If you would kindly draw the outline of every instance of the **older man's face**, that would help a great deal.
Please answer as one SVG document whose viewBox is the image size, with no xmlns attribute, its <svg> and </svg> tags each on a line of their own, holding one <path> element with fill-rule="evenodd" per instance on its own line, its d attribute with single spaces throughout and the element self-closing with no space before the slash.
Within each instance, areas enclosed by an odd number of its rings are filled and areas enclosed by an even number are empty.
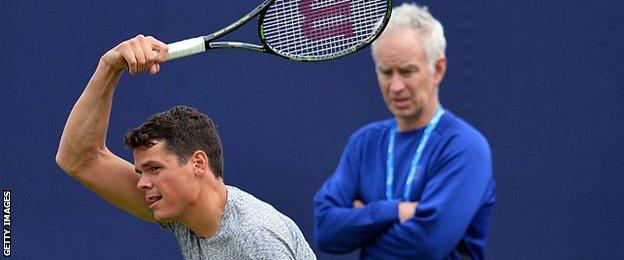
<svg viewBox="0 0 624 260">
<path fill-rule="evenodd" d="M 438 85 L 444 75 L 446 63 L 445 59 L 437 60 L 433 74 L 428 69 L 428 60 L 425 52 L 422 47 L 419 34 L 411 28 L 397 28 L 383 34 L 377 41 L 373 54 L 375 58 L 377 77 L 384 100 L 388 108 L 400 124 L 404 123 L 411 124 L 428 119 L 429 114 L 433 113 L 438 103 L 437 90 Z"/>
</svg>

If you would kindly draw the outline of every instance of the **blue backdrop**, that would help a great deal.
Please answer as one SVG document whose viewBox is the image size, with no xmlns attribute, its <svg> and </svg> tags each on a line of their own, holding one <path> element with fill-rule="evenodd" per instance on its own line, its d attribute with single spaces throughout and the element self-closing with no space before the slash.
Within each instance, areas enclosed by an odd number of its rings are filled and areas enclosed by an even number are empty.
<svg viewBox="0 0 624 260">
<path fill-rule="evenodd" d="M 623 258 L 624 204 L 624 136 L 624 65 L 624 1 L 470 1 L 451 0 L 445 1 L 423 1 L 445 26 L 448 43 L 449 70 L 441 88 L 442 105 L 471 122 L 489 138 L 493 151 L 498 194 L 487 254 L 491 259 L 584 259 Z M 106 1 L 3 1 L 0 5 L 0 49 L 4 50 L 0 64 L 0 187 L 12 190 L 12 254 L 15 259 L 181 259 L 173 235 L 155 225 L 137 220 L 113 207 L 64 174 L 53 161 L 65 119 L 103 53 L 121 41 L 141 33 L 170 42 L 220 29 L 253 8 L 257 1 L 232 0 L 183 2 L 110 0 Z M 115 98 L 108 140 L 109 149 L 132 162 L 132 155 L 121 143 L 123 133 L 152 114 L 181 103 L 195 107 L 210 115 L 218 124 L 224 144 L 226 182 L 241 188 L 272 204 L 297 222 L 313 246 L 312 196 L 331 172 L 350 133 L 367 122 L 389 117 L 378 91 L 369 50 L 336 61 L 321 63 L 295 63 L 272 56 L 225 50 L 164 64 L 159 75 L 123 76 Z M 251 24 L 227 38 L 255 42 L 255 25 Z M 332 256 L 316 251 L 320 259 L 354 259 L 356 255 Z"/>
</svg>

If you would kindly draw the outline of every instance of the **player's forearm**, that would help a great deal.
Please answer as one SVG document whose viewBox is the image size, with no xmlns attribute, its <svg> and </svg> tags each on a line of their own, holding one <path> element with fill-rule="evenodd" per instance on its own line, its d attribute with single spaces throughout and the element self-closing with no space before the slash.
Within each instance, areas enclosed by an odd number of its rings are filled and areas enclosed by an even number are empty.
<svg viewBox="0 0 624 260">
<path fill-rule="evenodd" d="M 121 70 L 113 69 L 101 60 L 97 68 L 82 94 L 74 106 L 70 114 L 64 129 L 57 154 L 56 160 L 60 167 L 70 174 L 76 173 L 80 169 L 92 162 L 102 152 L 107 150 L 105 144 L 106 135 L 108 126 L 114 92 L 123 71 Z"/>
</svg>

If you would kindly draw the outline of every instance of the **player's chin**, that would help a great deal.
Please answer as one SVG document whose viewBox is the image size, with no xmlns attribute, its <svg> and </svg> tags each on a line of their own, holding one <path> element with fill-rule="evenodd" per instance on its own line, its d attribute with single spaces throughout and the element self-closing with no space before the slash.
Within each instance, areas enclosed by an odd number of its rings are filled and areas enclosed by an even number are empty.
<svg viewBox="0 0 624 260">
<path fill-rule="evenodd" d="M 154 218 L 155 219 L 160 222 L 167 222 L 175 220 L 177 216 L 178 215 L 173 213 L 175 212 L 171 212 L 161 208 L 153 208 L 152 211 L 152 215 Z"/>
<path fill-rule="evenodd" d="M 154 210 L 153 215 L 154 219 L 160 222 L 167 222 L 174 221 L 175 219 L 175 217 L 169 214 L 165 214 L 161 212 L 155 211 Z"/>
</svg>

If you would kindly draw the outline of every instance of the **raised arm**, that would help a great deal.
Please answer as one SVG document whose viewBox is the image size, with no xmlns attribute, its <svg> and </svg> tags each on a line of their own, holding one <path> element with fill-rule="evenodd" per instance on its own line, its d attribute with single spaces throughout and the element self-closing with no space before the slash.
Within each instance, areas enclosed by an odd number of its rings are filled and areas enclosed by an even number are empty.
<svg viewBox="0 0 624 260">
<path fill-rule="evenodd" d="M 152 37 L 147 37 L 140 35 L 132 39 L 122 42 L 102 56 L 96 69 L 85 89 L 71 111 L 62 135 L 56 157 L 56 162 L 64 171 L 110 203 L 133 215 L 149 221 L 154 221 L 150 215 L 142 192 L 136 187 L 139 177 L 135 172 L 133 165 L 112 153 L 106 146 L 106 137 L 114 92 L 124 70 L 128 68 L 130 74 L 134 75 L 147 71 L 154 75 L 160 71 L 159 63 L 164 62 L 167 54 L 167 49 L 166 45 Z"/>
</svg>

